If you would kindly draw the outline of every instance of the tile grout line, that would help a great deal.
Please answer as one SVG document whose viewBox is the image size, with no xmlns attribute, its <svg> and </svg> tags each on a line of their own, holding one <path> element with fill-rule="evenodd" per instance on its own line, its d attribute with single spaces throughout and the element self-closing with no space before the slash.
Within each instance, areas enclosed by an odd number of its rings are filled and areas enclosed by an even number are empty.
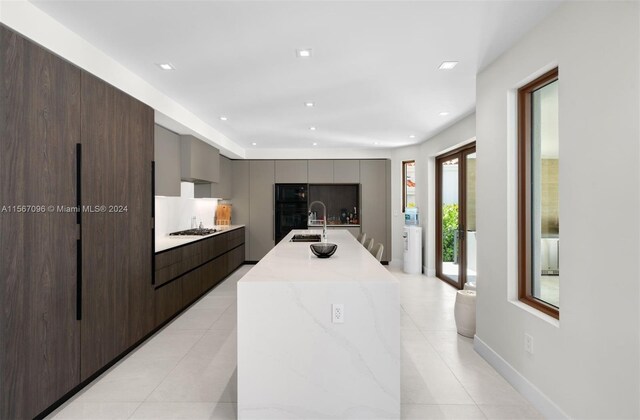
<svg viewBox="0 0 640 420">
<path fill-rule="evenodd" d="M 173 368 L 168 371 L 162 378 L 158 383 L 149 393 L 146 397 L 131 414 L 127 419 L 131 419 L 139 409 L 143 403 L 148 402 L 150 397 L 167 378 L 171 374 L 198 343 L 202 341 L 207 333 L 211 329 L 198 329 L 198 331 L 204 331 L 201 337 L 193 343 L 183 355 L 177 361 Z M 196 307 L 191 307 L 185 312 L 181 316 L 181 317 L 190 311 Z M 227 309 L 221 313 L 221 315 L 213 322 L 215 323 L 222 315 Z M 209 295 L 207 294 L 197 301 L 201 301 L 205 297 Z M 160 333 L 165 332 L 164 328 Z M 193 330 L 186 330 L 189 331 L 195 331 Z"/>
<path fill-rule="evenodd" d="M 198 329 L 200 331 L 204 331 L 203 335 L 197 340 L 194 343 L 176 363 L 174 367 L 169 371 L 149 393 L 146 398 L 142 401 L 138 405 L 128 418 L 131 419 L 135 414 L 139 410 L 143 403 L 148 402 L 150 397 L 158 388 L 175 370 L 197 344 L 203 340 L 206 335 L 208 331 L 211 331 L 211 326 L 220 319 L 221 319 L 223 314 L 226 313 L 233 304 L 234 303 L 230 303 L 228 307 L 219 315 L 209 328 L 204 330 Z M 209 293 L 198 300 L 198 302 L 209 295 L 215 291 L 213 288 Z M 185 315 L 188 312 L 195 308 L 194 307 L 190 308 L 184 313 L 181 316 Z M 228 278 L 219 285 L 222 285 L 232 278 Z M 166 330 L 163 330 L 158 333 L 161 333 Z M 194 330 L 187 330 L 190 331 L 196 331 Z"/>
<path fill-rule="evenodd" d="M 434 346 L 424 333 L 421 328 L 419 328 L 417 324 L 411 315 L 406 311 L 401 302 L 401 308 L 410 319 L 413 324 L 417 329 L 426 342 L 432 349 L 443 364 L 451 373 L 467 395 L 474 404 L 478 410 L 482 413 L 485 418 L 487 417 L 483 410 L 479 407 L 477 402 L 469 393 L 467 389 L 461 382 L 459 378 L 446 362 L 438 350 Z"/>
</svg>

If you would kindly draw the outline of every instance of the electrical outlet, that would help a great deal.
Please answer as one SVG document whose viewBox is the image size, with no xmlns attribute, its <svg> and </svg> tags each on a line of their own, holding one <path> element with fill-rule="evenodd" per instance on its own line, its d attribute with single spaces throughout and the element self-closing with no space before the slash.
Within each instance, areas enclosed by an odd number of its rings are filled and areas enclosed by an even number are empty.
<svg viewBox="0 0 640 420">
<path fill-rule="evenodd" d="M 342 304 L 332 304 L 332 322 L 335 323 L 344 323 L 344 305 Z"/>
<path fill-rule="evenodd" d="M 533 354 L 533 337 L 530 335 L 526 333 L 525 332 L 525 336 L 524 347 L 525 351 L 530 354 Z"/>
</svg>

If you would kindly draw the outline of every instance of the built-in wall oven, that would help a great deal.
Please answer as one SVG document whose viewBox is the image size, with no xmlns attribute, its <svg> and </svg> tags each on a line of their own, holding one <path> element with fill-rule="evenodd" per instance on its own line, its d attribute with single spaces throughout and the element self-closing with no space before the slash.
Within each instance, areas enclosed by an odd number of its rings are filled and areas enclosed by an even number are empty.
<svg viewBox="0 0 640 420">
<path fill-rule="evenodd" d="M 308 215 L 308 188 L 307 184 L 275 184 L 275 241 L 277 245 L 292 229 L 307 229 Z"/>
</svg>

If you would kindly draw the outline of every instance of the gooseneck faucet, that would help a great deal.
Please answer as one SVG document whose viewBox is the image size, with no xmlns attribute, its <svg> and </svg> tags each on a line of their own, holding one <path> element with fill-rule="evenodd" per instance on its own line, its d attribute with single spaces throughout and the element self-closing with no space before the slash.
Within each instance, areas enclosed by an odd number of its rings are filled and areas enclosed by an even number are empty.
<svg viewBox="0 0 640 420">
<path fill-rule="evenodd" d="M 309 210 L 308 212 L 310 216 L 311 214 L 311 210 L 313 205 L 317 203 L 321 204 L 323 208 L 323 227 L 322 240 L 323 242 L 327 242 L 327 219 L 326 208 L 325 204 L 321 201 L 313 201 L 313 202 L 309 204 Z"/>
</svg>

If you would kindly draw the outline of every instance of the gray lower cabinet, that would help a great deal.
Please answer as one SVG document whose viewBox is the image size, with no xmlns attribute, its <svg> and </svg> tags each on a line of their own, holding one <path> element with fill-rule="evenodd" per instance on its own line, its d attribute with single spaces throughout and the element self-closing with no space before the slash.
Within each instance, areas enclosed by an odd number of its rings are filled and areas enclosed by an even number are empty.
<svg viewBox="0 0 640 420">
<path fill-rule="evenodd" d="M 376 244 L 381 242 L 384 246 L 383 261 L 389 261 L 390 250 L 387 238 L 388 234 L 387 225 L 391 222 L 387 211 L 387 201 L 390 199 L 387 196 L 387 160 L 360 160 L 360 167 L 361 199 L 361 225 L 362 231 L 366 233 L 368 238 L 374 238 Z"/>
<path fill-rule="evenodd" d="M 277 160 L 275 163 L 275 183 L 307 183 L 308 177 L 308 171 L 307 160 Z"/>
<path fill-rule="evenodd" d="M 275 162 L 272 160 L 255 160 L 249 162 L 249 235 L 249 261 L 258 261 L 270 251 L 275 246 L 274 233 L 274 194 L 275 172 Z"/>
<path fill-rule="evenodd" d="M 334 160 L 308 160 L 308 182 L 312 184 L 315 183 L 334 183 Z"/>
<path fill-rule="evenodd" d="M 334 183 L 361 183 L 360 163 L 363 161 L 355 160 L 334 160 Z"/>
<path fill-rule="evenodd" d="M 249 225 L 250 221 L 249 212 L 250 214 L 249 195 L 249 161 L 245 160 L 233 160 L 231 163 L 231 192 L 230 196 L 232 204 L 232 215 L 231 219 L 232 224 L 238 225 L 242 224 L 248 226 L 245 230 L 245 259 L 250 261 L 249 249 L 250 251 L 249 240 L 249 233 L 251 229 Z"/>
</svg>

